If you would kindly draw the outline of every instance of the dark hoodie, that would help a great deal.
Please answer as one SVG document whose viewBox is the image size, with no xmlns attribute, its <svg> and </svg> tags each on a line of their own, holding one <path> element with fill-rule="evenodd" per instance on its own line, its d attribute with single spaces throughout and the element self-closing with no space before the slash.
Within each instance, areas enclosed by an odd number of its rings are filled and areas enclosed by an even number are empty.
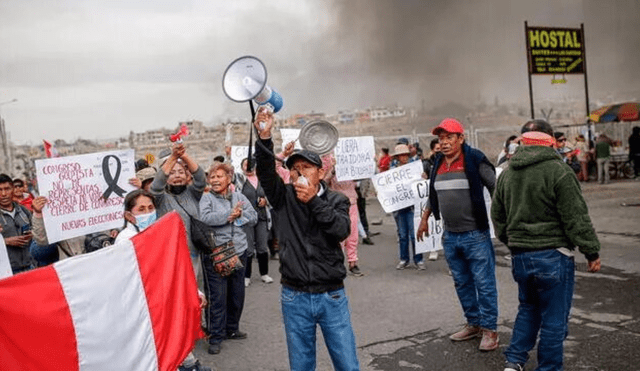
<svg viewBox="0 0 640 371">
<path fill-rule="evenodd" d="M 572 249 L 578 246 L 580 251 L 591 261 L 597 259 L 600 246 L 589 216 L 587 206 L 582 196 L 579 183 L 573 171 L 551 147 L 533 146 L 520 146 L 510 161 L 510 166 L 498 178 L 491 209 L 491 215 L 498 238 L 514 252 L 543 250 L 564 247 Z"/>
</svg>

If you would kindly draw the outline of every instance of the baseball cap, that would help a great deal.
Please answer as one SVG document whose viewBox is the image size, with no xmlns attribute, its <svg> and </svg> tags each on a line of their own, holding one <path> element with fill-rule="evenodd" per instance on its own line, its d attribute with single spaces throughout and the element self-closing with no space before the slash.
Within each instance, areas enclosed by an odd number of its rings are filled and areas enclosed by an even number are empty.
<svg viewBox="0 0 640 371">
<path fill-rule="evenodd" d="M 398 139 L 397 144 L 401 144 L 408 145 L 409 143 L 409 139 L 405 137 L 402 137 Z"/>
<path fill-rule="evenodd" d="M 320 168 L 323 166 L 322 161 L 317 153 L 304 149 L 300 150 L 297 150 L 291 155 L 287 159 L 285 164 L 287 168 L 291 169 L 293 163 L 296 159 L 301 158 L 307 161 Z"/>
<path fill-rule="evenodd" d="M 147 167 L 140 170 L 135 174 L 138 179 L 142 182 L 146 180 L 152 179 L 154 178 L 157 171 L 152 167 Z"/>
<path fill-rule="evenodd" d="M 463 134 L 464 132 L 464 128 L 462 124 L 457 120 L 453 118 L 445 118 L 437 127 L 432 130 L 432 135 L 438 135 L 442 132 L 454 133 Z"/>
</svg>

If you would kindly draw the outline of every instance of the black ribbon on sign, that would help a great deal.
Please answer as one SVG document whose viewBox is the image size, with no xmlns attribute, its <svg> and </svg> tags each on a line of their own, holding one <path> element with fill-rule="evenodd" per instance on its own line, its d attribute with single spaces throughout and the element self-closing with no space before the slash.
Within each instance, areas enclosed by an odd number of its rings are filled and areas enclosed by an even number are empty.
<svg viewBox="0 0 640 371">
<path fill-rule="evenodd" d="M 107 183 L 108 187 L 102 195 L 102 198 L 106 201 L 113 191 L 119 196 L 124 197 L 126 192 L 126 191 L 117 185 L 120 176 L 121 170 L 121 164 L 120 159 L 116 156 L 112 155 L 108 155 L 103 158 L 102 165 L 102 171 L 104 179 Z M 117 167 L 115 177 L 111 176 L 109 165 L 109 159 L 113 157 L 116 161 Z"/>
</svg>

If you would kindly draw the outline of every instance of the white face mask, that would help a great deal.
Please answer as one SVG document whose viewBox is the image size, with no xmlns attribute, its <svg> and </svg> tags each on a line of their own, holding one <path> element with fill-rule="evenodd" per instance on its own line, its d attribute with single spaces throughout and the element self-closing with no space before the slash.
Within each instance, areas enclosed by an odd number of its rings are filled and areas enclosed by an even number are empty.
<svg viewBox="0 0 640 371">
<path fill-rule="evenodd" d="M 155 222 L 157 217 L 156 210 L 152 211 L 152 212 L 135 216 L 136 221 L 136 225 L 140 230 L 144 230 L 145 229 L 151 224 Z"/>
</svg>

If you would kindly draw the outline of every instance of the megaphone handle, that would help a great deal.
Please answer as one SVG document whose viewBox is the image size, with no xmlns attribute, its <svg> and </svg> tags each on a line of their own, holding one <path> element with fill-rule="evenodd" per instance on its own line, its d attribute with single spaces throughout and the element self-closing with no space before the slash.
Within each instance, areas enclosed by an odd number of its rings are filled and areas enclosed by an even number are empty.
<svg viewBox="0 0 640 371">
<path fill-rule="evenodd" d="M 253 121 L 255 116 L 255 109 L 252 100 L 249 100 L 251 115 L 252 118 L 249 127 L 250 125 L 250 135 L 248 147 L 247 162 L 247 169 L 249 170 L 253 168 L 252 157 L 252 136 L 254 129 Z"/>
</svg>

